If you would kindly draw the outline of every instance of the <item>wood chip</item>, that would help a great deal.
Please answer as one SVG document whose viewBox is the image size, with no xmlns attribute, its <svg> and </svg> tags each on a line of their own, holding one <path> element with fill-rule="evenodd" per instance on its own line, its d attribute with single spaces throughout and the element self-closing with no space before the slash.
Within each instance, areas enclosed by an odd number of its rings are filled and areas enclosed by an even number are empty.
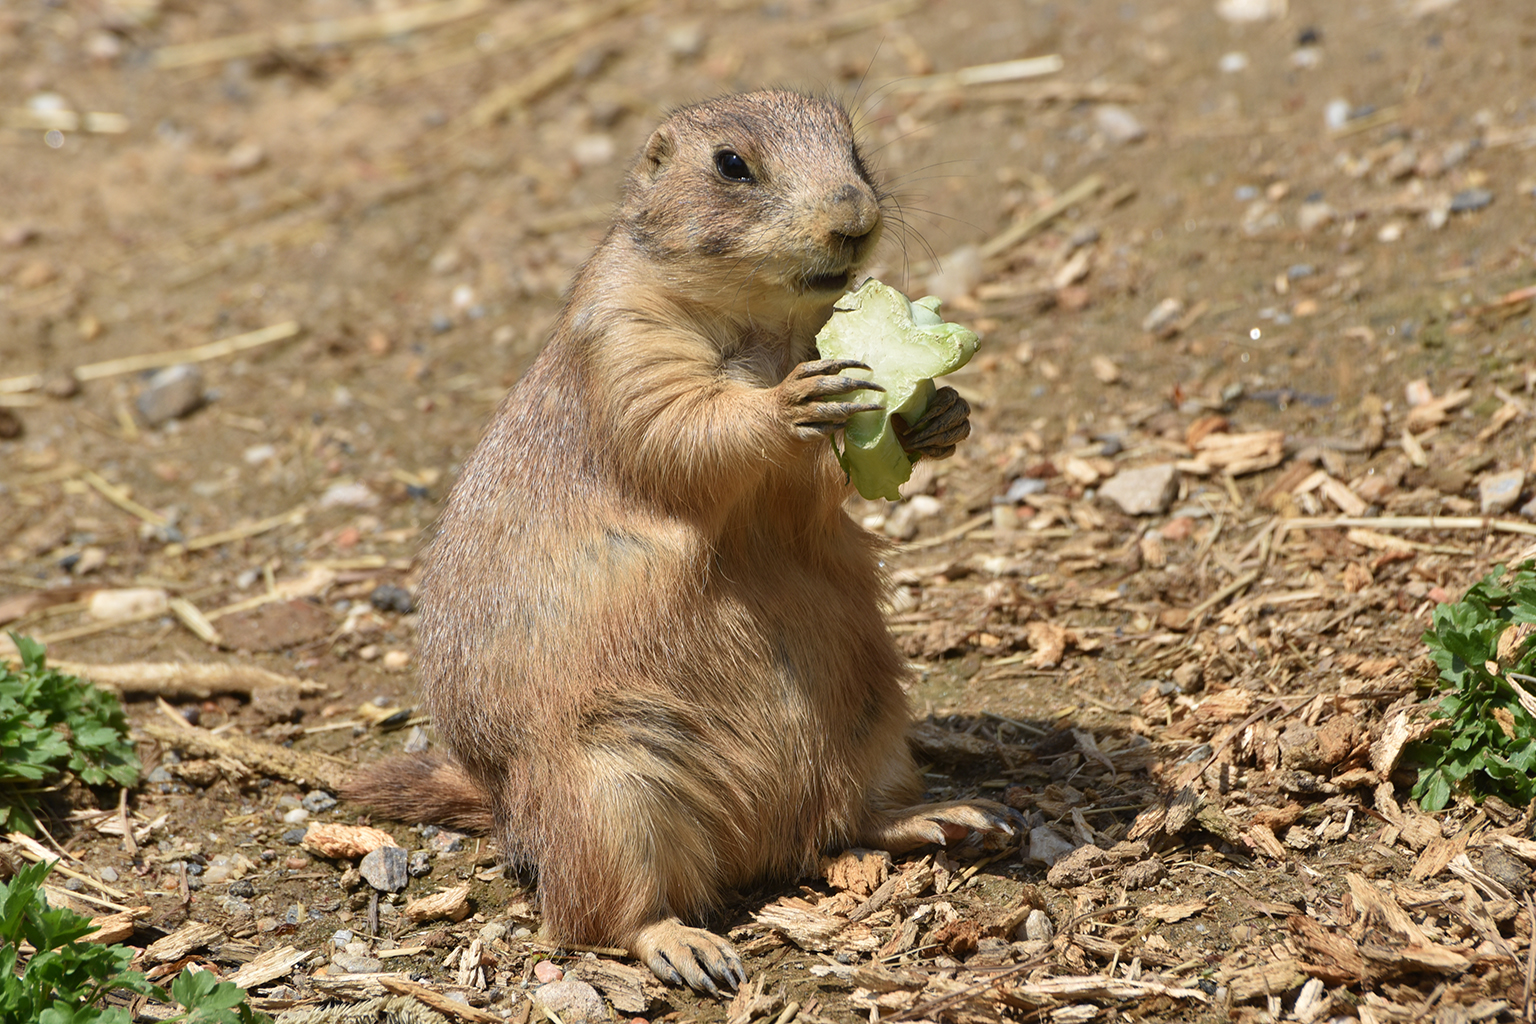
<svg viewBox="0 0 1536 1024">
<path fill-rule="evenodd" d="M 468 916 L 471 910 L 468 900 L 470 888 L 466 883 L 407 903 L 403 913 L 416 925 L 429 921 L 443 919 L 459 921 Z"/>
<path fill-rule="evenodd" d="M 313 950 L 302 951 L 286 945 L 262 953 L 226 979 L 247 990 L 285 976 L 312 954 Z"/>
<path fill-rule="evenodd" d="M 335 822 L 320 822 L 309 825 L 301 845 L 306 849 L 329 858 L 351 860 L 360 858 L 381 847 L 388 846 L 398 847 L 398 843 L 388 832 L 368 826 L 358 826 Z"/>
<path fill-rule="evenodd" d="M 200 922 L 189 922 L 146 947 L 142 955 L 147 960 L 154 963 L 165 963 L 181 959 L 196 949 L 205 947 L 224 936 L 224 930 L 216 925 Z"/>
</svg>

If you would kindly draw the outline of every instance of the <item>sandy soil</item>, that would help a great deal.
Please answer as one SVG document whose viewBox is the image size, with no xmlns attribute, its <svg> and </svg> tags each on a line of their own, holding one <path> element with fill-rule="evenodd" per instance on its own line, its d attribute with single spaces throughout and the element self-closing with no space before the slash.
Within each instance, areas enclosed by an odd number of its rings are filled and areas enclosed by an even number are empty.
<svg viewBox="0 0 1536 1024">
<path fill-rule="evenodd" d="M 669 106 L 739 88 L 782 83 L 842 96 L 899 203 L 902 221 L 873 271 L 913 294 L 935 291 L 984 337 L 983 353 L 954 380 L 975 406 L 973 440 L 902 506 L 854 502 L 855 514 L 901 538 L 893 628 L 922 668 L 914 699 L 939 725 L 985 739 L 991 754 L 934 740 L 935 789 L 990 793 L 1054 823 L 1087 813 L 1104 846 L 1137 833 L 1138 815 L 1161 806 L 1190 751 L 1263 768 L 1265 755 L 1229 726 L 1273 702 L 1282 719 L 1321 693 L 1310 725 L 1353 716 L 1379 739 L 1433 608 L 1522 547 L 1518 532 L 1418 532 L 1413 555 L 1391 560 L 1341 530 L 1275 532 L 1276 517 L 1350 512 L 1312 472 L 1350 490 L 1371 514 L 1481 516 L 1487 479 L 1533 466 L 1529 403 L 1536 367 L 1529 287 L 1536 275 L 1536 29 L 1524 0 L 1048 2 L 520 2 L 227 4 L 61 1 L 0 7 L 0 600 L 143 585 L 212 612 L 305 578 L 310 602 L 215 616 L 212 644 L 167 612 L 102 630 L 75 603 L 33 608 L 13 627 L 50 639 L 53 658 L 96 663 L 185 660 L 251 664 L 321 682 L 326 693 L 274 704 L 235 695 L 175 700 L 201 721 L 364 762 L 401 735 L 341 727 L 363 702 L 411 707 L 412 619 L 374 591 L 414 583 L 416 556 L 458 468 L 500 396 L 537 351 L 573 270 L 600 236 L 626 160 Z M 223 772 L 210 784 L 164 774 L 133 796 L 144 822 L 168 814 L 136 856 L 83 828 L 75 852 L 156 896 L 141 941 L 193 919 L 227 923 L 225 966 L 284 941 L 328 955 L 338 927 L 362 931 L 368 900 L 338 885 L 343 867 L 285 847 L 287 798 L 312 787 Z M 1167 828 L 1152 849 L 1172 868 L 1160 899 L 1207 899 L 1216 909 L 1156 926 L 1169 953 L 1142 966 L 1212 980 L 1200 1010 L 1165 994 L 1075 999 L 1166 1020 L 1261 1018 L 1293 1008 L 1306 970 L 1266 993 L 1239 988 L 1244 953 L 1296 943 L 1275 903 L 1338 900 L 1341 868 L 1403 880 L 1424 853 L 1366 788 L 1300 798 L 1320 835 L 1351 806 L 1354 830 L 1312 850 Z M 1444 973 L 1455 999 L 1420 974 L 1329 976 L 1323 1018 L 1419 1019 L 1365 1002 L 1511 1020 L 1520 986 L 1479 961 Z M 1095 490 L 1126 466 L 1192 459 L 1208 432 L 1280 431 L 1268 464 L 1229 475 L 1184 466 L 1178 498 L 1151 516 L 1129 516 Z M 787 946 L 762 927 L 741 934 L 771 985 L 785 985 L 806 1019 L 868 1019 L 871 987 L 831 956 Z M 975 922 L 1034 900 L 1058 921 L 1126 899 L 1127 887 L 1084 898 L 1085 878 L 1048 885 L 1042 863 L 1009 854 L 938 902 Z M 432 940 L 432 952 L 388 962 L 449 985 L 443 952 L 531 898 L 471 852 L 443 855 L 417 895 L 456 873 L 474 884 L 477 917 Z M 140 407 L 151 371 L 113 362 L 267 330 L 274 339 L 199 362 L 198 407 L 152 424 Z M 477 1000 L 524 1015 L 534 947 L 511 936 L 494 945 Z M 241 852 L 252 858 L 256 895 L 244 919 L 215 883 L 184 890 L 179 867 Z M 984 85 L 931 78 L 977 65 L 1053 54 L 1062 68 L 1047 76 Z M 899 961 L 955 983 L 985 975 L 949 934 Z M 984 994 L 918 1012 L 958 1019 L 1034 1019 L 1036 1002 Z M 1057 947 L 1051 971 L 1119 975 L 1100 939 Z M 724 1020 L 725 1005 L 668 992 L 640 1015 Z M 1178 701 L 1200 687 L 1247 697 L 1199 724 Z M 309 965 L 265 993 L 273 1010 L 314 995 Z M 1523 961 L 1532 929 L 1523 909 L 1494 932 Z M 994 506 L 1017 479 L 1042 481 L 1044 494 Z M 1437 420 L 1412 421 L 1411 409 L 1462 390 Z M 785 893 L 746 897 L 728 927 Z M 1521 483 L 1504 520 L 1530 524 Z M 145 741 L 147 761 L 169 760 L 175 743 Z M 1036 225 L 1012 245 L 989 244 L 1032 218 Z M 410 931 L 388 914 L 381 949 Z M 134 699 L 134 721 L 156 720 L 153 702 Z M 389 20 L 423 8 L 424 25 Z"/>
</svg>

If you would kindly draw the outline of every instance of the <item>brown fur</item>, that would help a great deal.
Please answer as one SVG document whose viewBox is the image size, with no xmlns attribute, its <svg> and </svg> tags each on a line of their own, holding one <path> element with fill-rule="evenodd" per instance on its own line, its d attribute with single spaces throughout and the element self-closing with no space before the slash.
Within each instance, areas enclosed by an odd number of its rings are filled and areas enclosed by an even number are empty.
<svg viewBox="0 0 1536 1024">
<path fill-rule="evenodd" d="M 994 804 L 912 806 L 923 790 L 904 738 L 910 714 L 900 683 L 905 669 L 880 612 L 884 585 L 878 543 L 842 511 L 847 485 L 822 434 L 849 414 L 833 397 L 857 385 L 804 363 L 838 293 L 879 237 L 879 200 L 841 107 L 793 93 L 751 93 L 682 109 L 659 127 L 632 169 L 618 220 L 578 276 L 546 348 L 504 401 L 449 499 L 421 587 L 421 680 L 436 727 L 487 804 L 509 856 L 538 870 L 546 932 L 567 942 L 630 946 L 663 977 L 708 988 L 744 977 L 726 941 L 678 922 L 704 918 L 726 890 L 804 873 L 822 851 L 858 844 L 900 849 L 998 825 Z M 428 819 L 431 787 L 462 821 L 477 812 L 453 766 L 414 769 L 397 766 L 360 779 L 353 792 L 391 814 Z M 751 165 L 753 182 L 731 181 L 716 169 L 715 153 L 728 146 Z"/>
</svg>

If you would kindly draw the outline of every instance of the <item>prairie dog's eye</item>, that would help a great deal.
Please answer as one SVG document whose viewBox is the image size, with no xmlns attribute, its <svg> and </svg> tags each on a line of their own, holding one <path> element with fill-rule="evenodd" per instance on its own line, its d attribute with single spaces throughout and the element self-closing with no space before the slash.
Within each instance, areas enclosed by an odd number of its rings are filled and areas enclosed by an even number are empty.
<svg viewBox="0 0 1536 1024">
<path fill-rule="evenodd" d="M 747 162 L 738 154 L 731 150 L 722 150 L 715 154 L 715 164 L 718 174 L 730 181 L 750 182 L 754 179 Z"/>
</svg>

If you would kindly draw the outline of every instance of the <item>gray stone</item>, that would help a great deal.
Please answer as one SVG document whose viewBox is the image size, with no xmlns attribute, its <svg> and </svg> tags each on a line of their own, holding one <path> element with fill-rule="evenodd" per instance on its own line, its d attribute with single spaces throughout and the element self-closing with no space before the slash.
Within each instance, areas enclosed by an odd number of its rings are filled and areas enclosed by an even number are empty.
<svg viewBox="0 0 1536 1024">
<path fill-rule="evenodd" d="M 1027 941 L 1049 942 L 1054 936 L 1054 925 L 1049 915 L 1039 909 L 1032 909 L 1019 930 Z"/>
<path fill-rule="evenodd" d="M 365 855 L 358 867 L 365 881 L 375 889 L 384 892 L 398 892 L 404 889 L 408 882 L 408 854 L 403 848 L 392 846 L 382 846 Z"/>
<path fill-rule="evenodd" d="M 143 420 L 152 427 L 186 416 L 204 403 L 204 382 L 202 373 L 195 365 L 178 364 L 159 371 L 152 376 L 136 400 L 136 406 Z"/>
<path fill-rule="evenodd" d="M 1040 826 L 1030 830 L 1028 859 L 1037 862 L 1052 866 L 1059 860 L 1071 854 L 1074 848 L 1071 842 L 1065 839 L 1046 826 Z"/>
<path fill-rule="evenodd" d="M 1514 506 L 1524 488 L 1526 474 L 1524 470 L 1516 469 L 1483 477 L 1478 483 L 1482 515 L 1494 515 L 1502 513 Z"/>
<path fill-rule="evenodd" d="M 1494 198 L 1491 191 L 1481 188 L 1472 188 L 1458 192 L 1452 197 L 1449 209 L 1454 213 L 1472 212 L 1483 209 L 1492 203 Z"/>
<path fill-rule="evenodd" d="M 1178 494 L 1179 476 L 1176 466 L 1171 462 L 1121 471 L 1100 486 L 1098 492 L 1100 497 L 1114 502 L 1128 515 L 1164 514 Z"/>
<path fill-rule="evenodd" d="M 337 800 L 327 792 L 319 790 L 313 790 L 302 799 L 302 809 L 314 814 L 330 810 L 336 806 Z"/>
<path fill-rule="evenodd" d="M 376 958 L 364 956 L 354 956 L 347 953 L 337 953 L 331 957 L 332 966 L 347 973 L 356 974 L 365 974 L 380 973 L 383 969 L 383 962 Z"/>
<path fill-rule="evenodd" d="M 596 989 L 584 982 L 571 978 L 541 985 L 531 993 L 531 999 L 536 1007 L 552 1013 L 566 1024 L 606 1024 L 614 1019 L 611 1013 Z"/>
<path fill-rule="evenodd" d="M 464 848 L 464 834 L 446 830 L 441 830 L 428 838 L 429 845 L 436 851 L 440 853 L 452 853 L 461 852 Z"/>
<path fill-rule="evenodd" d="M 408 866 L 408 874 L 412 877 L 423 877 L 432 871 L 431 855 L 429 851 L 423 849 L 414 851 L 410 854 Z"/>
</svg>

